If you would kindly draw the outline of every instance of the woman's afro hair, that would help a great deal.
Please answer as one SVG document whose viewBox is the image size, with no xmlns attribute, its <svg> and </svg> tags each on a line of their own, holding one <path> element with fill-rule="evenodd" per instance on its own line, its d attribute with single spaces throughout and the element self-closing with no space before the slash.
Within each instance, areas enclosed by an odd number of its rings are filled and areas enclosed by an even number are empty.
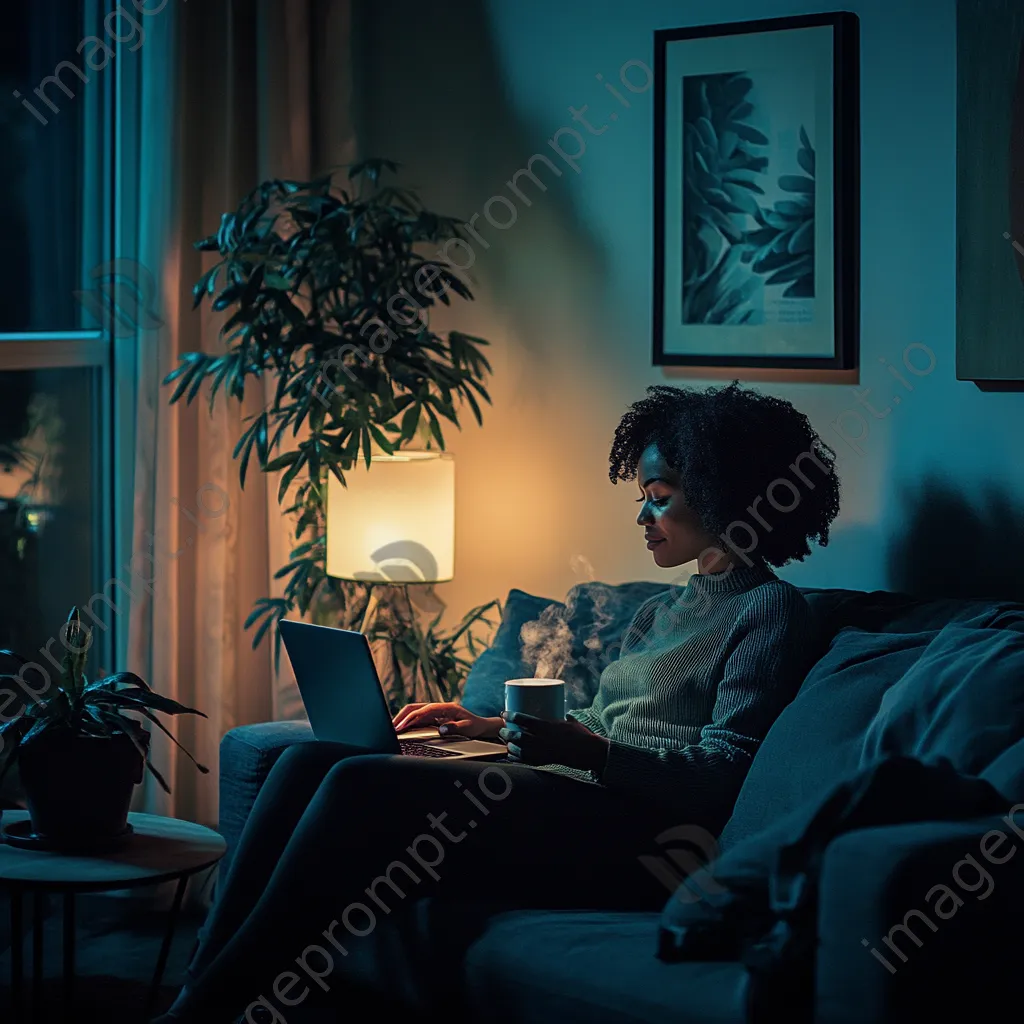
<svg viewBox="0 0 1024 1024">
<path fill-rule="evenodd" d="M 609 458 L 611 482 L 634 480 L 640 456 L 649 445 L 656 445 L 664 460 L 679 474 L 685 502 L 699 517 L 704 528 L 724 539 L 731 548 L 777 567 L 810 554 L 809 540 L 826 546 L 831 525 L 839 510 L 839 480 L 835 472 L 835 452 L 817 436 L 806 416 L 784 400 L 744 388 L 736 381 L 727 386 L 703 389 L 648 386 L 647 396 L 631 405 L 616 428 Z"/>
</svg>

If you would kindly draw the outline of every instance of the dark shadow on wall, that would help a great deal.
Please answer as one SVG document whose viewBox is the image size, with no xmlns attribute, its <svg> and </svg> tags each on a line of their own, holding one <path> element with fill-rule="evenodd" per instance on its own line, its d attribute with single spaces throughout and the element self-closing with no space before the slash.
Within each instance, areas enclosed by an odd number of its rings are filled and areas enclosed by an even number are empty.
<svg viewBox="0 0 1024 1024">
<path fill-rule="evenodd" d="M 607 270 L 602 248 L 582 221 L 569 193 L 578 175 L 558 159 L 547 143 L 559 126 L 574 126 L 566 107 L 586 100 L 567 94 L 560 122 L 531 124 L 521 116 L 502 74 L 501 58 L 484 3 L 476 0 L 424 3 L 420 0 L 363 0 L 356 5 L 353 30 L 355 58 L 355 117 L 360 155 L 385 157 L 402 162 L 401 183 L 418 188 L 426 204 L 441 213 L 466 219 L 479 212 L 478 229 L 489 247 L 475 242 L 476 264 L 471 272 L 485 287 L 539 371 L 559 338 L 555 324 L 572 318 L 574 334 L 584 333 L 599 348 L 609 328 L 604 303 Z M 496 194 L 514 200 L 517 218 L 510 228 L 500 231 L 483 220 L 483 207 Z M 544 192 L 523 175 L 517 182 L 531 203 L 516 197 L 506 182 L 537 153 L 544 153 L 561 172 L 560 178 L 539 160 L 533 167 L 548 189 Z M 494 217 L 512 216 L 503 206 L 494 207 Z M 535 373 L 536 386 L 543 386 L 542 373 Z M 578 164 L 586 176 L 586 154 Z"/>
<path fill-rule="evenodd" d="M 1024 507 L 1011 499 L 1005 491 L 994 487 L 977 494 L 965 493 L 933 477 L 906 498 L 905 529 L 889 544 L 890 589 L 925 597 L 939 597 L 1024 601 Z"/>
</svg>

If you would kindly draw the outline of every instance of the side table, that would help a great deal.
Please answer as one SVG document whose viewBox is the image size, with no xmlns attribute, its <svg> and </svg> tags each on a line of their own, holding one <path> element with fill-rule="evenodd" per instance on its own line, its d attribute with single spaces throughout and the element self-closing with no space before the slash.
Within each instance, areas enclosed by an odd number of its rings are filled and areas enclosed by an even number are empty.
<svg viewBox="0 0 1024 1024">
<path fill-rule="evenodd" d="M 42 1020 L 43 970 L 43 896 L 50 893 L 63 896 L 63 974 L 62 997 L 65 1021 L 72 1019 L 75 969 L 75 895 L 120 890 L 171 881 L 178 882 L 145 1009 L 152 1016 L 189 877 L 216 865 L 226 851 L 226 841 L 215 831 L 191 822 L 143 813 L 131 813 L 128 819 L 135 832 L 115 851 L 97 855 L 68 854 L 20 849 L 0 842 L 0 888 L 9 894 L 12 938 L 11 957 L 11 996 L 14 1022 L 26 1020 L 24 1000 L 24 960 L 22 944 L 23 896 L 32 895 L 32 1021 Z M 25 811 L 4 811 L 2 819 L 4 826 L 29 817 Z"/>
</svg>

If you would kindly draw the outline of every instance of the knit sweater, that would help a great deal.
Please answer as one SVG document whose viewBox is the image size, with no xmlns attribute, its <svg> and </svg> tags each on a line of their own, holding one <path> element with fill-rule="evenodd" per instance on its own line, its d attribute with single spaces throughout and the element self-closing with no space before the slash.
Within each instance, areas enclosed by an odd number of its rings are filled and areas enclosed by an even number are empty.
<svg viewBox="0 0 1024 1024">
<path fill-rule="evenodd" d="M 603 670 L 593 704 L 569 713 L 583 725 L 610 740 L 607 762 L 596 776 L 553 764 L 547 767 L 684 813 L 687 821 L 718 827 L 727 819 L 759 745 L 782 709 L 792 700 L 809 666 L 814 643 L 811 610 L 800 592 L 764 566 L 754 565 L 722 573 L 692 576 L 681 593 L 672 589 L 647 600 L 637 611 L 623 639 L 620 656 Z"/>
</svg>

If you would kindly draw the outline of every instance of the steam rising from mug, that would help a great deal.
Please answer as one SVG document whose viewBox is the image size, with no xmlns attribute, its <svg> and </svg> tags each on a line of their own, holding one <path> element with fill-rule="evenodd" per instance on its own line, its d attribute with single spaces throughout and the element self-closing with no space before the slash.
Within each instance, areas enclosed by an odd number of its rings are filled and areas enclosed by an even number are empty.
<svg viewBox="0 0 1024 1024">
<path fill-rule="evenodd" d="M 520 631 L 523 662 L 532 669 L 537 678 L 568 679 L 574 690 L 579 690 L 572 677 L 579 674 L 572 671 L 585 659 L 595 658 L 603 665 L 608 660 L 607 653 L 602 651 L 601 633 L 614 618 L 609 608 L 612 589 L 609 585 L 587 582 L 585 592 L 579 584 L 569 591 L 564 606 L 553 603 L 545 608 L 538 618 L 524 623 Z M 575 624 L 578 634 L 575 638 L 570 622 L 581 617 L 587 621 Z M 581 641 L 583 650 L 573 650 Z"/>
</svg>

